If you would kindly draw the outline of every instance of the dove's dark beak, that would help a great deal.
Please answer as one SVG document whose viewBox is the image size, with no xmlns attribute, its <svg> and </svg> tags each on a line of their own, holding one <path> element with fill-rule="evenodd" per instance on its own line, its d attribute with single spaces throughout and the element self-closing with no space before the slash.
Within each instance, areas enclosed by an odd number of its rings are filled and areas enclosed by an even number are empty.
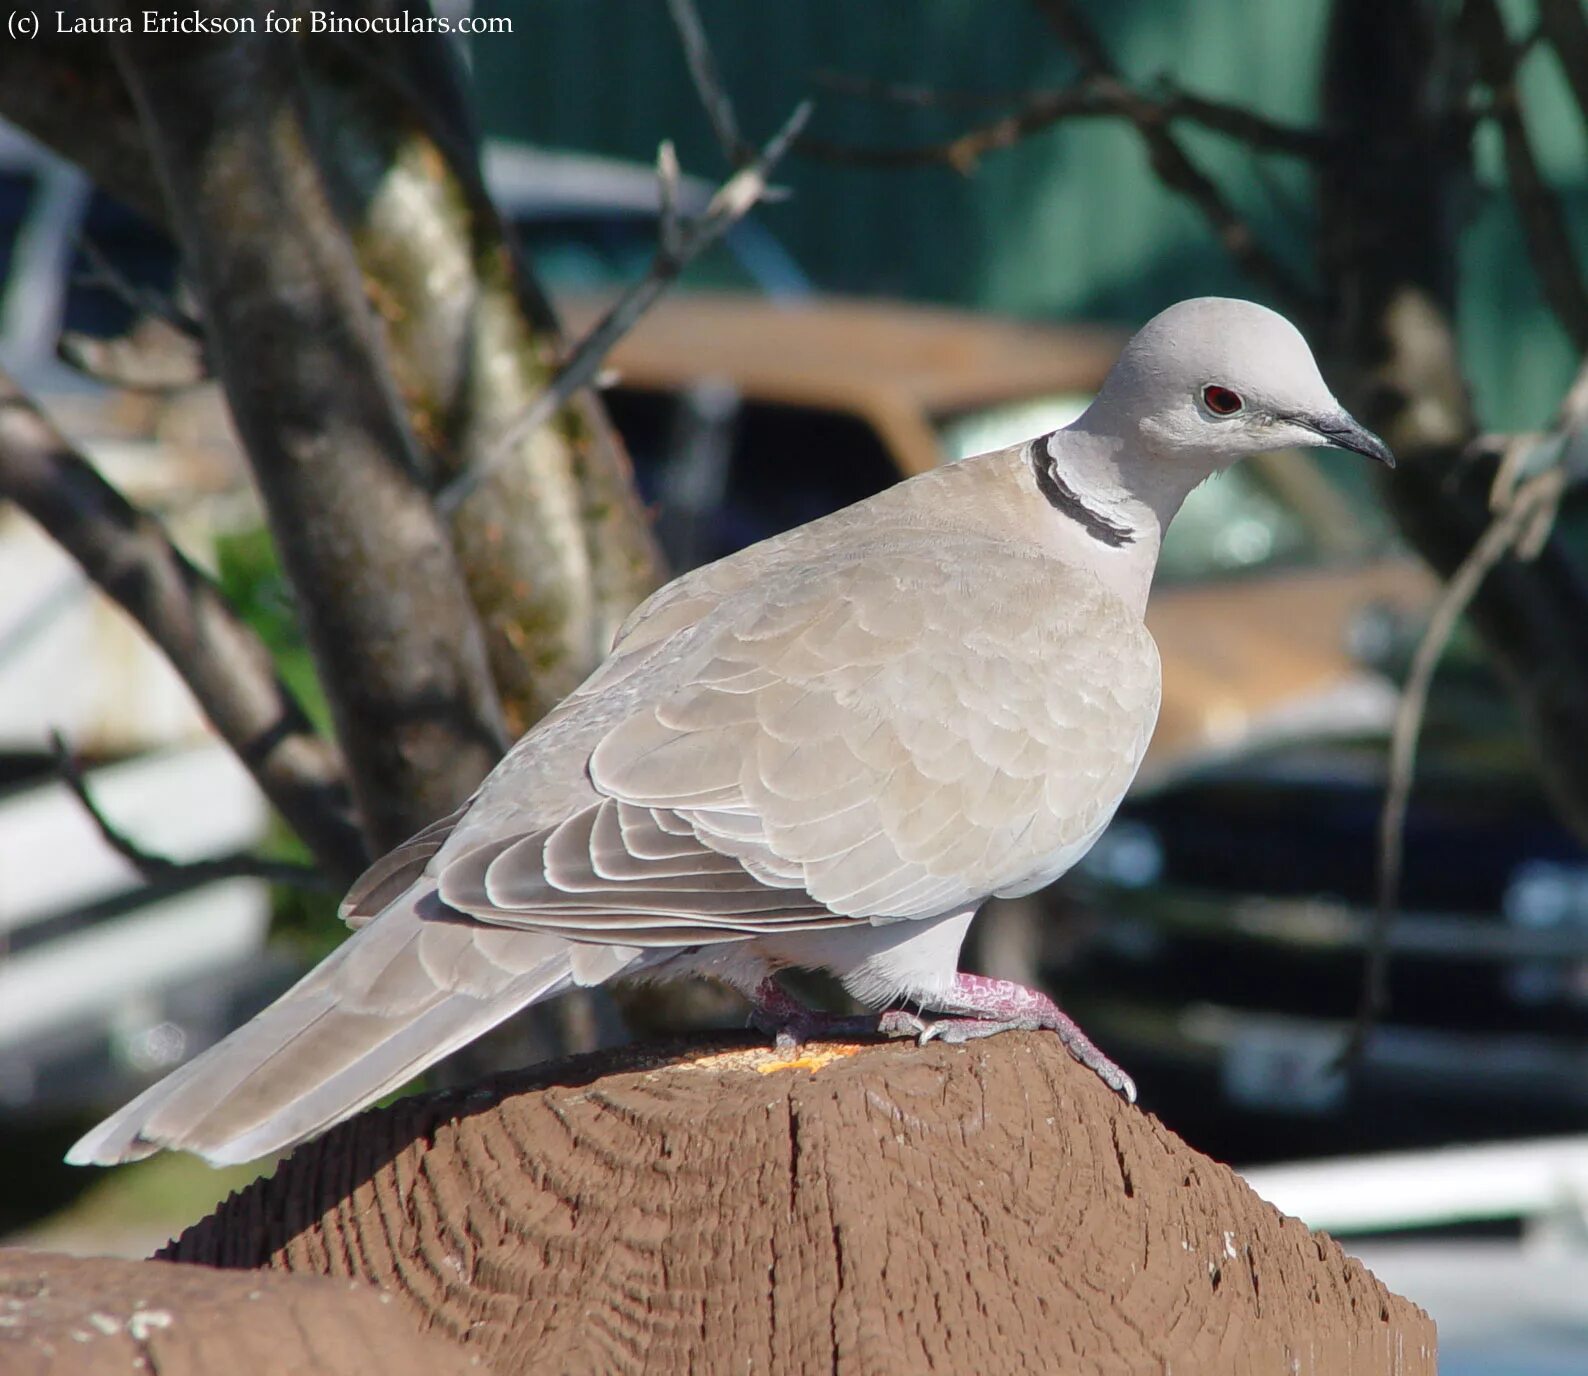
<svg viewBox="0 0 1588 1376">
<path fill-rule="evenodd" d="M 1396 466 L 1393 453 L 1381 438 L 1361 425 L 1344 410 L 1329 414 L 1294 417 L 1295 422 L 1316 433 L 1330 446 L 1364 455 L 1392 469 Z"/>
</svg>

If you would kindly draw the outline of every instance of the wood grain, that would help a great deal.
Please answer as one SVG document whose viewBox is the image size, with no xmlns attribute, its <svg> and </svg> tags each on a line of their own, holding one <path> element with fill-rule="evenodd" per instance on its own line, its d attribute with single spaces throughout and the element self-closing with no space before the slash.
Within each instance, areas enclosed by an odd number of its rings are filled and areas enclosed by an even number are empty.
<svg viewBox="0 0 1588 1376">
<path fill-rule="evenodd" d="M 1434 1324 L 1325 1238 L 1276 1213 L 1227 1168 L 1193 1151 L 1149 1115 L 1122 1103 L 1045 1034 L 1008 1034 L 979 1044 L 842 1048 L 782 1069 L 772 1051 L 731 1041 L 585 1057 L 462 1094 L 427 1096 L 362 1116 L 299 1152 L 167 1248 L 170 1259 L 367 1279 L 398 1293 L 423 1324 L 504 1372 L 1180 1372 L 1433 1372 Z"/>
<path fill-rule="evenodd" d="M 447 1376 L 482 1369 L 475 1356 L 438 1338 L 420 1334 L 392 1297 L 355 1282 L 314 1277 L 220 1272 L 209 1268 L 0 1249 L 0 1371 L 7 1376 L 121 1376 L 141 1372 L 151 1376 L 344 1376 L 378 1371 L 383 1376 Z"/>
</svg>

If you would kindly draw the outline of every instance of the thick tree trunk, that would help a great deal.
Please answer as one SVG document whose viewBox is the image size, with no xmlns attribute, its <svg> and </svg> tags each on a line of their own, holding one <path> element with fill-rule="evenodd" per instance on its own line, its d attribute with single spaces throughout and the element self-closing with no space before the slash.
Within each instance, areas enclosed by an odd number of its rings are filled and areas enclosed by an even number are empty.
<svg viewBox="0 0 1588 1376">
<path fill-rule="evenodd" d="M 365 830 L 374 851 L 394 845 L 462 802 L 499 758 L 504 733 L 478 623 L 444 528 L 429 499 L 426 475 L 394 393 L 355 258 L 326 200 L 307 130 L 290 42 L 276 39 L 184 39 L 119 41 L 116 50 L 165 180 L 170 212 L 202 305 L 212 351 L 252 464 L 337 723 Z"/>
<path fill-rule="evenodd" d="M 297 1153 L 167 1248 L 169 1260 L 367 1279 L 395 1292 L 429 1332 L 448 1335 L 499 1371 L 809 1372 L 1035 1371 L 1433 1372 L 1434 1325 L 1324 1238 L 1263 1203 L 1236 1177 L 1109 1092 L 1046 1034 L 1009 1034 L 967 1046 L 807 1047 L 796 1061 L 733 1039 L 671 1052 L 631 1049 L 538 1069 L 468 1092 L 411 1099 L 356 1119 Z"/>
<path fill-rule="evenodd" d="M 415 432 L 433 455 L 441 482 L 477 465 L 486 475 L 452 517 L 452 531 L 471 594 L 485 629 L 491 664 L 512 734 L 519 735 L 572 690 L 605 655 L 622 620 L 661 581 L 662 559 L 635 489 L 626 453 L 595 397 L 583 393 L 550 424 L 520 438 L 504 461 L 495 453 L 501 437 L 547 383 L 561 352 L 561 331 L 549 304 L 512 253 L 507 233 L 481 179 L 475 131 L 443 116 L 463 105 L 445 38 L 402 36 L 354 60 L 330 45 L 308 49 L 310 106 L 328 174 L 375 302 L 383 311 L 395 375 Z M 384 83 L 370 76 L 371 63 L 393 77 Z"/>
<path fill-rule="evenodd" d="M 509 241 L 479 178 L 477 141 L 448 39 L 409 36 L 306 41 L 296 48 L 321 165 L 366 285 L 383 319 L 388 361 L 430 484 L 444 480 L 489 452 L 505 425 L 540 390 L 562 349 L 555 318 Z M 617 624 L 662 578 L 661 556 L 633 487 L 627 458 L 596 397 L 585 393 L 551 424 L 519 441 L 512 461 L 499 465 L 449 522 L 454 545 L 478 617 L 510 734 L 521 732 L 571 689 L 605 653 Z M 137 114 L 105 41 L 43 39 L 0 51 L 0 112 L 79 164 L 112 194 L 161 224 L 170 218 Z M 371 8 L 403 8 L 402 0 L 370 0 Z"/>
</svg>

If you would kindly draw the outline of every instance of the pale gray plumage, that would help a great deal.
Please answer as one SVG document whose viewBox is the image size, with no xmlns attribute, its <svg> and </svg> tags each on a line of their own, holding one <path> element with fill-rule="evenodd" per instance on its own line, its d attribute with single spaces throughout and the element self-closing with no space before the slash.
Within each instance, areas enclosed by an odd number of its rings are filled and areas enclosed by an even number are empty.
<svg viewBox="0 0 1588 1376">
<path fill-rule="evenodd" d="M 86 1135 L 67 1159 L 112 1163 L 173 1146 L 229 1163 L 289 1147 L 366 1105 L 520 1008 L 578 984 L 706 971 L 750 991 L 782 965 L 829 967 L 874 1005 L 905 997 L 943 1008 L 969 918 L 988 896 L 1026 894 L 1065 872 L 1106 827 L 1142 759 L 1157 714 L 1159 660 L 1141 619 L 1162 530 L 1193 486 L 1247 452 L 1296 444 L 1340 443 L 1388 461 L 1388 453 L 1335 403 L 1296 330 L 1252 304 L 1205 298 L 1166 310 L 1132 340 L 1089 413 L 1066 431 L 915 478 L 860 504 L 675 580 L 636 611 L 593 676 L 518 743 L 467 804 L 372 866 L 343 905 L 354 936 L 273 1006 Z M 1240 414 L 1216 415 L 1203 400 L 1210 385 L 1240 394 Z"/>
</svg>

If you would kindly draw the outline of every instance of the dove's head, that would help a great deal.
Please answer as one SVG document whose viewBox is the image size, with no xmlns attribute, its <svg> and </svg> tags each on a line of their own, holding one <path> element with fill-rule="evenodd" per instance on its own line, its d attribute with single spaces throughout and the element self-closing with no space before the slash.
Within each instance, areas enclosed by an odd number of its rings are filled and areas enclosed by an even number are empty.
<svg viewBox="0 0 1588 1376">
<path fill-rule="evenodd" d="M 1353 419 L 1330 392 L 1301 333 L 1284 317 L 1256 303 L 1210 296 L 1183 301 L 1161 312 L 1138 331 L 1127 344 L 1081 428 L 1111 434 L 1152 457 L 1154 465 L 1175 465 L 1194 482 L 1249 454 L 1294 447 L 1334 447 L 1354 451 L 1393 467 L 1394 459 L 1384 442 Z"/>
</svg>

